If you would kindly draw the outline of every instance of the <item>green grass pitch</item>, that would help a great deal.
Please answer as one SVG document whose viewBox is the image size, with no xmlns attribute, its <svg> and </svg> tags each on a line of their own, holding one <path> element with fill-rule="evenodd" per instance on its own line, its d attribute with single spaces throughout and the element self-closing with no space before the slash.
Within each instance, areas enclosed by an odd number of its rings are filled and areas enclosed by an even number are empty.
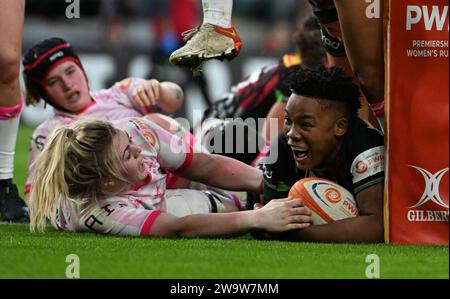
<svg viewBox="0 0 450 299">
<path fill-rule="evenodd" d="M 294 278 L 366 278 L 366 268 L 370 265 L 366 261 L 367 255 L 374 254 L 379 255 L 380 267 L 380 278 L 449 278 L 449 256 L 448 247 L 424 246 L 365 245 L 346 245 L 278 242 L 253 240 L 249 235 L 232 239 L 190 239 L 134 238 L 57 232 L 50 228 L 45 234 L 29 234 L 27 225 L 0 224 L 0 278 L 65 278 L 67 264 L 66 257 L 71 254 L 78 255 L 80 262 L 80 278 L 171 278 L 175 279 L 200 278 L 273 278 L 277 279 Z M 33 129 L 22 126 L 19 133 L 15 161 L 15 180 L 22 192 L 25 181 L 28 141 Z"/>
</svg>

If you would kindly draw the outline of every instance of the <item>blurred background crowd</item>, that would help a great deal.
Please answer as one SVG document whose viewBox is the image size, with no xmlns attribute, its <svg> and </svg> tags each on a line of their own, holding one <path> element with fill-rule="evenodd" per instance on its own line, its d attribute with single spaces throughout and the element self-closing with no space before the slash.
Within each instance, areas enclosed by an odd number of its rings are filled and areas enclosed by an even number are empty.
<svg viewBox="0 0 450 299">
<path fill-rule="evenodd" d="M 186 96 L 185 104 L 174 116 L 192 120 L 192 113 L 195 109 L 203 111 L 208 105 L 221 97 L 231 86 L 256 69 L 276 61 L 284 54 L 295 51 L 291 35 L 312 11 L 306 0 L 246 0 L 234 1 L 233 12 L 233 23 L 237 29 L 244 45 L 240 55 L 231 62 L 210 61 L 204 66 L 203 76 L 193 77 L 190 72 L 171 65 L 167 57 L 182 44 L 181 33 L 202 23 L 202 8 L 200 0 L 79 0 L 79 18 L 68 18 L 66 13 L 69 5 L 75 1 L 49 0 L 27 0 L 23 45 L 24 51 L 37 42 L 50 37 L 61 37 L 69 41 L 79 54 L 90 80 L 91 90 L 106 88 L 118 81 L 130 76 L 172 81 L 177 83 L 184 88 Z M 22 116 L 25 122 L 33 125 L 38 123 L 48 115 L 39 108 L 27 107 Z"/>
</svg>

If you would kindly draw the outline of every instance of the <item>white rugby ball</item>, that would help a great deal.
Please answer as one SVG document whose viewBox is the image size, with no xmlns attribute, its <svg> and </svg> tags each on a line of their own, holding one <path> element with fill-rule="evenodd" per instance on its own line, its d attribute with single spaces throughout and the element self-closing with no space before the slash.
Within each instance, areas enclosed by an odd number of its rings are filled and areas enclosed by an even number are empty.
<svg viewBox="0 0 450 299">
<path fill-rule="evenodd" d="M 357 206 L 353 195 L 347 190 L 341 186 L 331 181 L 320 178 L 306 178 L 299 181 L 292 186 L 289 192 L 289 197 L 301 199 L 304 201 L 305 206 L 311 210 L 314 225 L 327 224 L 339 220 L 358 216 Z"/>
</svg>

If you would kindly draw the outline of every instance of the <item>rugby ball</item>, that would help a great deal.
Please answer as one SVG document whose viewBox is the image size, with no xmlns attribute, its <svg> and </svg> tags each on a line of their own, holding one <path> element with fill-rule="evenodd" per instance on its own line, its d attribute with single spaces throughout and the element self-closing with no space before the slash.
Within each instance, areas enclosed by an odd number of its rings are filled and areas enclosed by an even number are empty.
<svg viewBox="0 0 450 299">
<path fill-rule="evenodd" d="M 311 211 L 314 225 L 327 224 L 339 220 L 358 216 L 357 206 L 353 195 L 347 190 L 341 186 L 331 181 L 320 178 L 305 178 L 295 183 L 291 188 L 288 197 L 302 199 L 306 207 L 308 207 Z"/>
</svg>

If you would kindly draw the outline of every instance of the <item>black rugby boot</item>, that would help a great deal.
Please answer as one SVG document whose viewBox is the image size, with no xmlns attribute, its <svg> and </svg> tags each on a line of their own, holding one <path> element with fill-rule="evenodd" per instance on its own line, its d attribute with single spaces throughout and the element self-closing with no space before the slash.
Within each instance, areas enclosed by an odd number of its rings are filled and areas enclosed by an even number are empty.
<svg viewBox="0 0 450 299">
<path fill-rule="evenodd" d="M 12 178 L 7 180 L 0 180 L 0 220 L 10 222 L 28 222 L 29 218 L 28 209 L 24 201 L 19 197 L 17 186 L 12 182 Z"/>
</svg>

